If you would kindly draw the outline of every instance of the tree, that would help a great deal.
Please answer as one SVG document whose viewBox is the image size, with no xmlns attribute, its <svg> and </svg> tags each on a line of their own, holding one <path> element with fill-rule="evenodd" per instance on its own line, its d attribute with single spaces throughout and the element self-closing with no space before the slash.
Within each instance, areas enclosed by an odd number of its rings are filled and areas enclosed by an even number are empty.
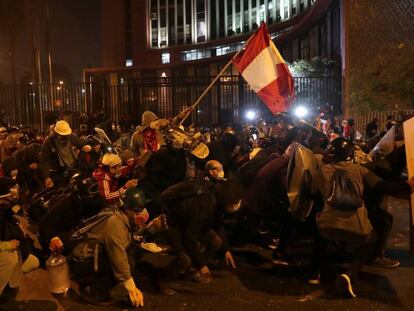
<svg viewBox="0 0 414 311">
<path fill-rule="evenodd" d="M 314 57 L 310 61 L 304 60 L 298 60 L 289 65 L 289 69 L 294 77 L 324 77 L 331 76 L 335 75 L 335 68 L 336 62 L 326 58 Z"/>
<path fill-rule="evenodd" d="M 352 72 L 350 102 L 350 106 L 354 113 L 364 113 L 374 110 L 389 110 L 414 109 L 414 63 L 412 59 L 414 48 L 405 46 L 404 44 L 399 44 L 398 49 L 396 53 L 378 53 L 371 63 L 364 67 Z"/>
<path fill-rule="evenodd" d="M 340 113 L 341 109 L 340 101 L 341 87 L 341 80 L 337 72 L 336 62 L 325 58 L 315 57 L 309 61 L 305 60 L 298 60 L 289 65 L 289 68 L 292 74 L 296 79 L 295 88 L 296 104 L 310 106 L 316 111 L 320 110 L 324 106 L 332 106 L 335 114 Z"/>
</svg>

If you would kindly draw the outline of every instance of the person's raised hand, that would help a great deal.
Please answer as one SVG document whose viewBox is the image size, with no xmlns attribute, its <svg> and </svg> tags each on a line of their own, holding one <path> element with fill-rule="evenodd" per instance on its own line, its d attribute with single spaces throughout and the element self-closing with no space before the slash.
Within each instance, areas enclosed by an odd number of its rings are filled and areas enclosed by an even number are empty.
<svg viewBox="0 0 414 311">
<path fill-rule="evenodd" d="M 130 179 L 132 180 L 128 180 L 125 184 L 125 187 L 128 189 L 132 188 L 137 186 L 138 182 L 138 180 L 136 179 Z"/>
</svg>

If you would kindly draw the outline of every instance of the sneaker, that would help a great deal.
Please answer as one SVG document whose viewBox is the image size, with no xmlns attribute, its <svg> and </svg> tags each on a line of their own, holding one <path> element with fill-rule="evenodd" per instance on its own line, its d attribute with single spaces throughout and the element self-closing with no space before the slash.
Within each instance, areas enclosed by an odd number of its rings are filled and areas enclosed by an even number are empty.
<svg viewBox="0 0 414 311">
<path fill-rule="evenodd" d="M 140 247 L 145 250 L 152 253 L 159 253 L 163 251 L 164 250 L 155 243 L 151 242 L 141 242 Z"/>
<path fill-rule="evenodd" d="M 81 298 L 88 303 L 93 305 L 102 306 L 106 306 L 113 305 L 116 301 L 112 299 L 109 294 L 100 291 L 94 290 L 92 287 L 88 286 L 81 291 Z"/>
<path fill-rule="evenodd" d="M 395 268 L 399 266 L 400 266 L 400 262 L 397 260 L 385 257 L 378 257 L 376 258 L 375 258 L 372 264 L 379 267 L 388 268 Z"/>
<path fill-rule="evenodd" d="M 336 278 L 335 284 L 338 291 L 341 295 L 347 298 L 354 298 L 357 296 L 356 295 L 353 290 L 350 277 L 346 274 L 342 274 Z"/>
</svg>

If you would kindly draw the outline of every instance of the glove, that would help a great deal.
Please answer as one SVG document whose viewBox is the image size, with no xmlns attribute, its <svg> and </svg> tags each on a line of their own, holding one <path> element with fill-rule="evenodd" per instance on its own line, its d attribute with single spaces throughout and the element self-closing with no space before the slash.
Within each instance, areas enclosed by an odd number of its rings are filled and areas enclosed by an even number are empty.
<svg viewBox="0 0 414 311">
<path fill-rule="evenodd" d="M 53 180 L 51 178 L 47 178 L 45 181 L 45 187 L 48 189 L 54 186 Z"/>
<path fill-rule="evenodd" d="M 144 300 L 142 292 L 137 288 L 134 281 L 132 277 L 125 281 L 124 280 L 124 285 L 127 290 L 128 291 L 130 300 L 133 306 L 136 307 L 144 306 Z"/>
<path fill-rule="evenodd" d="M 56 236 L 51 239 L 49 246 L 50 251 L 60 253 L 63 248 L 63 243 L 60 239 L 60 238 Z"/>
<path fill-rule="evenodd" d="M 16 250 L 19 246 L 20 242 L 17 240 L 12 240 L 8 241 L 0 241 L 0 251 L 9 251 Z"/>
</svg>

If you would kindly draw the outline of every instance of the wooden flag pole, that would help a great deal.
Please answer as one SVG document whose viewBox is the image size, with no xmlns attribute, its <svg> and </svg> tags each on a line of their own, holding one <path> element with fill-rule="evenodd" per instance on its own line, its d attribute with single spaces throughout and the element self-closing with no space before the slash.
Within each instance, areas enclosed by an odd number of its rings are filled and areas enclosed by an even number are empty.
<svg viewBox="0 0 414 311">
<path fill-rule="evenodd" d="M 231 64 L 234 58 L 237 56 L 244 50 L 248 43 L 254 36 L 257 32 L 255 32 L 245 43 L 244 47 L 237 52 L 223 68 L 218 74 L 204 91 L 198 98 L 194 104 L 193 104 L 179 124 L 180 126 L 187 119 L 190 114 L 197 106 L 221 76 L 227 69 Z"/>
</svg>

